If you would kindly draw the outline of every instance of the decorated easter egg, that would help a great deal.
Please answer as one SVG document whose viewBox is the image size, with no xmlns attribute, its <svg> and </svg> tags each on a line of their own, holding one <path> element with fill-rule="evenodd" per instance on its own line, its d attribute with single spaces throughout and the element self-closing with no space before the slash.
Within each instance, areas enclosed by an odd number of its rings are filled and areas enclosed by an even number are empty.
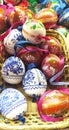
<svg viewBox="0 0 69 130">
<path fill-rule="evenodd" d="M 69 8 L 67 8 L 62 12 L 64 13 L 60 14 L 58 23 L 61 25 L 62 25 L 69 28 Z"/>
<path fill-rule="evenodd" d="M 53 36 L 46 36 L 47 40 L 41 44 L 40 43 L 40 47 L 49 51 L 49 53 L 52 53 L 58 55 L 62 54 L 62 49 L 61 44 L 58 39 L 57 39 Z"/>
<path fill-rule="evenodd" d="M 43 52 L 39 51 L 37 47 L 33 46 L 26 46 L 26 49 L 24 48 L 20 50 L 17 54 L 18 57 L 23 61 L 25 65 L 27 65 L 31 63 L 34 63 L 37 67 L 39 65 L 43 57 Z"/>
<path fill-rule="evenodd" d="M 15 6 L 14 9 L 16 10 L 13 10 L 9 13 L 7 15 L 7 20 L 10 25 L 14 24 L 12 23 L 21 22 L 26 22 L 24 21 L 28 18 L 32 18 L 34 15 L 34 14 L 30 9 L 24 8 L 22 7 L 24 6 Z"/>
<path fill-rule="evenodd" d="M 49 90 L 45 92 L 47 93 L 44 93 L 42 97 L 40 99 L 38 103 L 38 110 L 41 118 L 45 121 L 50 121 L 55 122 L 56 121 L 63 120 L 65 116 L 65 115 L 68 111 L 69 107 L 69 89 L 67 88 L 62 87 L 62 88 L 55 89 L 53 90 Z M 42 115 L 44 116 L 41 116 Z"/>
<path fill-rule="evenodd" d="M 39 21 L 34 19 L 29 19 L 31 20 L 26 20 L 24 24 L 23 25 L 22 32 L 23 36 L 25 39 L 30 41 L 31 42 L 33 43 L 31 44 L 37 44 L 41 43 L 44 39 L 41 39 L 37 36 L 41 36 L 39 35 L 44 36 L 46 35 L 46 30 L 43 24 L 41 24 L 43 23 Z"/>
<path fill-rule="evenodd" d="M 50 23 L 53 24 L 51 23 L 56 23 L 58 19 L 57 13 L 52 9 L 50 8 L 43 8 L 45 9 L 41 9 L 35 16 L 36 19 L 41 21 L 41 22 L 46 24 Z"/>
<path fill-rule="evenodd" d="M 13 53 L 14 55 L 14 46 L 21 38 L 22 40 L 22 34 L 19 30 L 15 29 L 12 29 L 8 35 L 4 38 L 4 45 L 7 52 L 12 55 Z"/>
<path fill-rule="evenodd" d="M 41 95 L 45 92 L 47 87 L 47 83 L 46 78 L 42 71 L 36 68 L 32 68 L 34 69 L 29 69 L 25 74 L 22 82 L 23 88 L 26 94 L 28 94 L 30 96 L 36 95 L 40 96 Z"/>
<path fill-rule="evenodd" d="M 16 5 L 20 3 L 22 1 L 20 0 L 15 0 L 17 1 L 13 0 L 4 0 L 5 4 L 9 4 L 9 3 L 13 5 Z"/>
<path fill-rule="evenodd" d="M 42 62 L 42 65 L 41 66 L 44 73 L 48 78 L 50 78 L 55 75 L 55 74 L 59 72 L 60 66 L 60 59 L 57 55 L 50 53 L 52 54 L 47 54 L 49 55 L 45 56 Z"/>
<path fill-rule="evenodd" d="M 4 14 L 5 14 L 5 10 L 4 9 L 0 7 L 0 34 L 5 31 L 7 25 L 6 24 L 6 20 Z"/>
<path fill-rule="evenodd" d="M 6 60 L 3 64 L 2 69 L 2 76 L 5 82 L 12 84 L 17 84 L 21 82 L 24 74 L 25 72 L 25 68 L 24 64 L 21 59 L 17 57 L 12 56 L 7 59 Z"/>
<path fill-rule="evenodd" d="M 1 112 L 4 117 L 9 119 L 14 120 L 19 118 L 19 115 L 23 116 L 24 114 L 27 110 L 27 102 L 25 96 L 19 91 L 15 89 L 11 88 L 6 88 L 8 89 L 3 90 L 1 94 L 0 93 L 1 105 Z"/>
</svg>

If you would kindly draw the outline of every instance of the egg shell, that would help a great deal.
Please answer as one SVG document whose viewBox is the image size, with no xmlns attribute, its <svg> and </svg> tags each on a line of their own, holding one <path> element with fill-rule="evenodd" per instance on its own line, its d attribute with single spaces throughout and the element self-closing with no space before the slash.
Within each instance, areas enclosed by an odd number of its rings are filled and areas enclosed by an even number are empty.
<svg viewBox="0 0 69 130">
<path fill-rule="evenodd" d="M 23 37 L 27 40 L 28 40 L 33 44 L 39 44 L 45 39 L 42 39 L 38 38 L 39 35 L 44 36 L 46 36 L 46 30 L 43 24 L 41 24 L 43 23 L 39 21 L 34 19 L 30 19 L 32 20 L 26 20 L 24 24 L 23 25 L 22 31 Z"/>
<path fill-rule="evenodd" d="M 5 82 L 12 84 L 17 84 L 21 82 L 22 80 L 22 78 L 25 72 L 25 66 L 21 59 L 17 57 L 12 56 L 7 59 L 6 60 L 3 64 L 2 69 L 2 78 L 3 78 Z"/>
<path fill-rule="evenodd" d="M 23 116 L 24 114 L 27 110 L 27 102 L 25 96 L 19 91 L 15 89 L 11 88 L 6 88 L 8 89 L 3 90 L 1 94 L 0 93 L 1 105 L 1 112 L 4 117 L 12 120 L 17 119 L 18 119 L 18 116 L 21 115 Z"/>
<path fill-rule="evenodd" d="M 45 92 L 47 87 L 47 83 L 46 78 L 42 71 L 36 68 L 32 68 L 34 69 L 31 69 L 26 72 L 22 82 L 23 90 L 24 88 L 25 93 L 29 95 L 29 96 L 33 96 L 33 94 L 36 95 L 40 96 L 41 95 Z"/>
<path fill-rule="evenodd" d="M 53 9 L 49 8 L 43 8 L 45 9 L 41 9 L 35 16 L 35 19 L 39 20 L 43 23 L 47 24 L 48 23 L 52 23 L 50 24 L 55 23 L 56 23 L 58 19 L 58 15 L 57 14 Z"/>
<path fill-rule="evenodd" d="M 18 38 L 21 37 L 22 37 L 22 35 L 20 31 L 16 29 L 12 29 L 8 35 L 4 38 L 4 45 L 7 52 L 12 55 L 13 53 L 14 55 L 14 45 L 18 42 Z"/>
</svg>

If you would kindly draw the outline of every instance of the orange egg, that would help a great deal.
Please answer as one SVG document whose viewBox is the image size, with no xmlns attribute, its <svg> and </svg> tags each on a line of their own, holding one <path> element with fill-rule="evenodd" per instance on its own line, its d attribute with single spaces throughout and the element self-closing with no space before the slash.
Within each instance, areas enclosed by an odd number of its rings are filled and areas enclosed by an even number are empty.
<svg viewBox="0 0 69 130">
<path fill-rule="evenodd" d="M 5 15 L 4 17 L 5 12 L 3 8 L 0 8 L 0 33 L 4 32 L 4 31 L 6 27 L 6 22 Z"/>
<path fill-rule="evenodd" d="M 68 108 L 69 110 L 69 96 L 63 93 L 58 90 L 53 90 L 45 96 L 42 103 L 42 113 L 47 114 L 45 115 L 56 114 L 58 115 L 64 112 L 65 110 L 66 112 Z"/>
<path fill-rule="evenodd" d="M 41 9 L 35 16 L 36 19 L 41 21 L 42 22 L 46 24 L 47 23 L 56 23 L 58 19 L 57 13 L 52 9 L 50 8 L 43 8 L 45 9 Z"/>
<path fill-rule="evenodd" d="M 9 24 L 13 25 L 11 24 L 18 22 L 23 22 L 28 18 L 32 18 L 34 15 L 32 11 L 26 8 L 24 8 L 21 6 L 15 6 L 15 11 L 10 12 L 7 16 L 7 17 Z"/>
</svg>

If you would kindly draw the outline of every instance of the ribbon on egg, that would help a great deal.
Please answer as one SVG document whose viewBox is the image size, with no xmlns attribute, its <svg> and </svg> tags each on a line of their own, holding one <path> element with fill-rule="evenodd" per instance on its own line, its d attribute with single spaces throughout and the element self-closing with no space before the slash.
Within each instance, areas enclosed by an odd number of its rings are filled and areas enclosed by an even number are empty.
<svg viewBox="0 0 69 130">
<path fill-rule="evenodd" d="M 23 25 L 24 24 L 24 20 L 23 22 L 17 22 L 13 24 L 11 25 L 13 26 L 8 27 L 10 28 L 6 30 L 8 31 L 6 31 L 0 35 L 0 41 L 4 40 L 5 37 L 9 34 L 12 29 L 18 27 L 19 25 Z M 5 17 L 4 15 L 5 18 L 10 12 L 15 11 L 16 11 L 13 5 L 12 4 L 2 5 L 0 3 L 0 7 L 4 9 L 5 11 L 5 15 L 4 13 Z"/>
<path fill-rule="evenodd" d="M 35 50 L 40 51 L 42 52 L 42 51 L 46 53 L 49 53 L 48 50 L 40 49 L 42 48 L 36 47 L 34 45 L 34 49 L 32 46 L 28 48 L 24 46 L 27 44 L 30 45 L 31 43 L 31 45 L 33 44 L 29 41 L 25 40 L 20 40 L 22 41 L 19 41 L 15 44 L 14 49 L 14 56 L 16 56 L 16 51 L 17 47 L 22 48 L 24 48 L 24 50 L 21 50 L 18 55 L 22 55 L 21 54 L 26 52 L 29 51 L 37 51 Z"/>
<path fill-rule="evenodd" d="M 51 90 L 46 91 L 42 96 L 37 102 L 37 106 L 38 112 L 41 118 L 42 120 L 43 118 L 43 121 L 53 122 L 60 121 L 64 119 L 63 117 L 52 117 L 54 116 L 50 115 L 51 116 L 43 114 L 41 111 L 42 103 L 45 96 L 49 93 L 53 91 L 54 90 L 49 89 Z M 55 90 L 58 90 L 63 93 L 69 95 L 69 89 L 65 87 L 59 87 Z"/>
</svg>

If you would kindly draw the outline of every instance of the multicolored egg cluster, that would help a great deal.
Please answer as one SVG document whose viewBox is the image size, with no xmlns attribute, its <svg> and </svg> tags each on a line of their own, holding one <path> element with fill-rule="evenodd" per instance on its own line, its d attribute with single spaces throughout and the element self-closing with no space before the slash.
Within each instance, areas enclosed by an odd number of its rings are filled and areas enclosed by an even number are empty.
<svg viewBox="0 0 69 130">
<path fill-rule="evenodd" d="M 4 4 L 0 4 L 0 55 L 2 66 L 1 71 L 1 75 L 4 82 L 10 85 L 15 85 L 16 87 L 19 83 L 21 85 L 23 90 L 26 94 L 32 98 L 37 96 L 39 97 L 43 95 L 45 91 L 47 91 L 49 85 L 51 86 L 49 80 L 64 68 L 64 60 L 61 59 L 63 58 L 64 59 L 64 55 L 62 47 L 62 41 L 61 43 L 62 39 L 65 43 L 68 38 L 69 32 L 69 2 L 64 0 L 63 2 L 59 0 L 54 3 L 55 0 L 50 0 L 50 2 L 49 2 L 45 0 L 38 0 L 34 1 L 28 0 L 23 0 L 22 2 L 19 0 L 16 1 L 12 0 L 4 0 Z M 24 96 L 16 89 L 16 90 L 12 88 L 6 88 L 1 94 L 1 101 L 0 110 L 3 116 L 7 117 L 6 118 L 14 120 L 15 119 L 19 119 L 18 116 L 23 114 L 26 110 L 27 112 L 27 102 Z M 51 114 L 45 111 L 48 111 L 43 106 L 45 103 L 43 99 L 42 109 L 42 112 L 46 114 Z M 8 105 L 9 104 L 13 105 L 10 110 Z M 58 33 L 61 37 L 61 40 L 59 40 L 58 35 Z M 60 77 L 59 76 L 57 80 L 57 77 L 56 80 L 60 81 Z M 57 94 L 61 95 L 59 91 Z M 7 93 L 6 97 L 5 98 L 5 93 Z M 55 114 L 58 111 L 56 110 Z M 20 103 L 21 100 L 21 105 Z"/>
</svg>

